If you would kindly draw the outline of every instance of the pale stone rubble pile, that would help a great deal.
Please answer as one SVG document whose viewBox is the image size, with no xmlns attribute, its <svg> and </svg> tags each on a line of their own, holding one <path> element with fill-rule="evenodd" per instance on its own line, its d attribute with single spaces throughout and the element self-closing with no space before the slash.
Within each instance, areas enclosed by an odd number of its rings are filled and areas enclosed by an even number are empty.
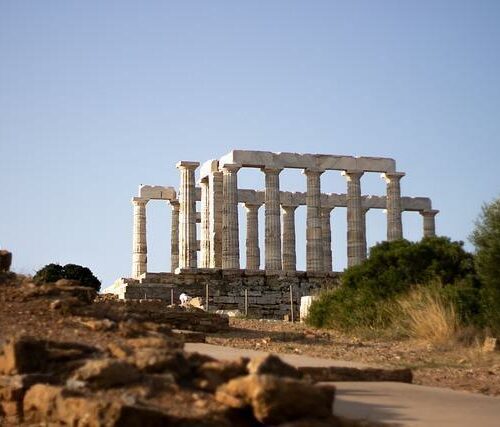
<svg viewBox="0 0 500 427">
<path fill-rule="evenodd" d="M 331 385 L 315 385 L 311 381 L 302 379 L 303 373 L 273 356 L 250 360 L 244 358 L 234 361 L 222 362 L 200 354 L 183 352 L 181 342 L 166 337 L 150 336 L 127 339 L 122 345 L 110 344 L 106 349 L 70 342 L 57 342 L 24 336 L 7 341 L 0 356 L 0 419 L 7 425 L 32 425 L 37 422 L 46 425 L 91 426 L 157 426 L 164 425 L 187 426 L 275 425 L 288 426 L 331 426 L 352 425 L 332 415 L 335 388 Z M 164 402 L 176 401 L 176 393 L 182 399 L 193 399 L 179 411 Z"/>
</svg>

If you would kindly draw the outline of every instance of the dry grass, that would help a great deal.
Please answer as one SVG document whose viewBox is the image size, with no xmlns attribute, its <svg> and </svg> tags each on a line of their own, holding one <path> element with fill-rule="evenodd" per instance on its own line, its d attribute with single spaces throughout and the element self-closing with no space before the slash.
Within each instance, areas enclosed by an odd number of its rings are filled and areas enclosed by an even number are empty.
<svg viewBox="0 0 500 427">
<path fill-rule="evenodd" d="M 395 308 L 397 321 L 399 328 L 404 331 L 407 335 L 413 338 L 424 340 L 434 345 L 445 345 L 453 343 L 459 330 L 459 324 L 457 315 L 453 304 L 442 297 L 437 289 L 433 287 L 428 287 L 420 286 L 396 300 Z"/>
</svg>

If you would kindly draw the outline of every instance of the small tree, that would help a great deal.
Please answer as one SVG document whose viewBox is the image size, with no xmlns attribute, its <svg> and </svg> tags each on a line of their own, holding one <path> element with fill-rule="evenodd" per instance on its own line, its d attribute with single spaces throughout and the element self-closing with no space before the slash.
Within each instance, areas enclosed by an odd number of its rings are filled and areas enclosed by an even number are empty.
<svg viewBox="0 0 500 427">
<path fill-rule="evenodd" d="M 99 291 L 101 284 L 101 282 L 97 279 L 89 268 L 73 264 L 66 264 L 64 267 L 58 264 L 52 264 L 47 265 L 35 273 L 34 279 L 35 283 L 52 283 L 61 279 L 78 280 L 82 286 L 87 286 Z"/>
<path fill-rule="evenodd" d="M 34 277 L 35 283 L 51 283 L 63 278 L 64 276 L 64 268 L 58 264 L 52 263 L 45 266 L 41 269 L 37 271 Z"/>
<path fill-rule="evenodd" d="M 476 249 L 475 262 L 477 271 L 483 285 L 482 292 L 482 306 L 485 323 L 498 333 L 500 333 L 500 198 L 488 204 L 483 205 L 481 213 L 475 224 L 475 228 L 470 238 Z"/>
</svg>

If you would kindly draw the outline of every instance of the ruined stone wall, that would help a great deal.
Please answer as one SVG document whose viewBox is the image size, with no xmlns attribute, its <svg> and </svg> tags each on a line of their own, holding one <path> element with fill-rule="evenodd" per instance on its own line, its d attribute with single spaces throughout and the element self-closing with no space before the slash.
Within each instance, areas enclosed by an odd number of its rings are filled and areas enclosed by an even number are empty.
<svg viewBox="0 0 500 427">
<path fill-rule="evenodd" d="M 274 274 L 267 274 L 263 271 L 253 272 L 242 270 L 233 271 L 211 270 L 198 269 L 198 272 L 184 272 L 180 274 L 162 273 L 147 273 L 138 281 L 131 281 L 127 284 L 124 294 L 125 299 L 161 299 L 170 304 L 173 290 L 174 303 L 178 303 L 180 294 L 184 292 L 192 297 L 200 297 L 205 298 L 206 284 L 209 288 L 209 310 L 232 310 L 239 309 L 243 314 L 245 306 L 245 288 L 248 292 L 248 313 L 251 317 L 282 319 L 286 315 L 290 315 L 290 284 L 293 290 L 294 314 L 298 319 L 300 300 L 301 296 L 314 294 L 325 288 L 337 287 L 339 283 L 340 273 L 317 274 L 302 272 Z"/>
</svg>

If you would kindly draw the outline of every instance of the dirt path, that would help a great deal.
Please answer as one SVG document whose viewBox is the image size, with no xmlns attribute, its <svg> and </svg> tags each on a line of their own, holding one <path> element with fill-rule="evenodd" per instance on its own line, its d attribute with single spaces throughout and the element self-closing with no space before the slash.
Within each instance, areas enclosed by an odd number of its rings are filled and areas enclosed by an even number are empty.
<svg viewBox="0 0 500 427">
<path fill-rule="evenodd" d="M 242 319 L 231 319 L 230 323 L 233 328 L 227 332 L 214 334 L 207 337 L 207 343 L 243 348 L 257 349 L 272 352 L 298 354 L 358 362 L 386 367 L 411 367 L 414 372 L 414 383 L 418 384 L 445 387 L 457 390 L 464 390 L 494 396 L 500 396 L 500 353 L 484 353 L 477 347 L 450 346 L 443 348 L 436 348 L 425 343 L 409 340 L 396 340 L 362 339 L 355 337 L 350 337 L 331 331 L 312 329 L 302 324 L 277 321 L 269 321 Z"/>
</svg>

